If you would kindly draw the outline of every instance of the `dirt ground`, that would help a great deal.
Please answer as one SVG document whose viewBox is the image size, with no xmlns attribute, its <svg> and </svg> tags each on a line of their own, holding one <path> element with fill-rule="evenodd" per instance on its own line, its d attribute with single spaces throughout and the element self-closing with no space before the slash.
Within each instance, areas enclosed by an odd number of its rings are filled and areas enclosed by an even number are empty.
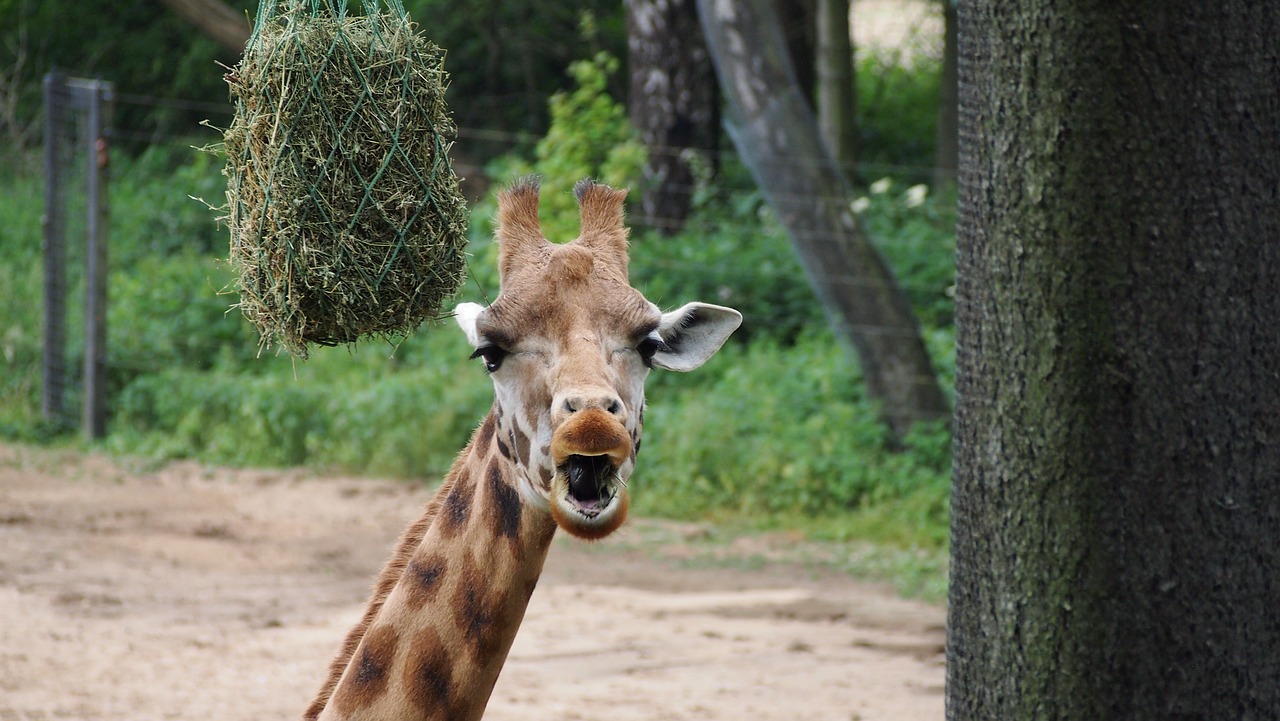
<svg viewBox="0 0 1280 721">
<path fill-rule="evenodd" d="M 301 471 L 243 471 L 179 463 L 156 469 L 137 468 L 100 456 L 0 444 L 0 720 L 295 719 L 306 705 L 343 634 L 359 615 L 369 584 L 402 527 L 416 515 L 431 493 L 417 484 L 353 478 L 317 478 Z M 686 550 L 705 528 L 634 518 L 622 532 L 599 544 L 558 538 L 485 718 L 490 721 L 523 719 L 924 721 L 943 718 L 943 609 L 898 598 L 883 588 L 795 565 L 693 562 Z"/>
</svg>

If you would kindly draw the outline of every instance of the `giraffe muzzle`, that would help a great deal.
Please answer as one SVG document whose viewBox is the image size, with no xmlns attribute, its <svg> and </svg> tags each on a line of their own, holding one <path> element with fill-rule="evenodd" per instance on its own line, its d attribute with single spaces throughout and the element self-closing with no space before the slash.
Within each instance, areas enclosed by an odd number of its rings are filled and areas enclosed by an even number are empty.
<svg viewBox="0 0 1280 721">
<path fill-rule="evenodd" d="M 558 525 L 575 536 L 594 540 L 612 533 L 625 519 L 629 499 L 624 481 L 618 471 L 631 456 L 632 444 L 629 432 L 616 418 L 601 410 L 589 409 L 576 414 L 556 429 L 552 437 L 551 454 L 556 470 L 551 489 L 551 511 Z"/>
</svg>

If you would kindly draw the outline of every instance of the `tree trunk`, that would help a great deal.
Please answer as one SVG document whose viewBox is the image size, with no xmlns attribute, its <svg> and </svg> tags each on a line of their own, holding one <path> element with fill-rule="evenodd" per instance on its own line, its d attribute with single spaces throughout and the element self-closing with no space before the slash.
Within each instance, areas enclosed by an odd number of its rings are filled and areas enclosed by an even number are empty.
<svg viewBox="0 0 1280 721">
<path fill-rule="evenodd" d="M 205 35 L 237 56 L 243 53 L 251 28 L 245 15 L 232 8 L 219 0 L 160 0 L 171 10 L 196 27 Z"/>
<path fill-rule="evenodd" d="M 629 117 L 648 150 L 643 194 L 640 199 L 641 221 L 669 235 L 680 231 L 689 213 L 695 181 L 688 152 L 706 153 L 709 163 L 717 163 L 720 118 L 718 88 L 700 27 L 695 0 L 627 0 L 629 99 Z"/>
<path fill-rule="evenodd" d="M 818 0 L 817 25 L 818 122 L 821 134 L 829 146 L 838 164 L 850 179 L 856 176 L 856 145 L 857 137 L 854 60 L 850 29 L 850 0 Z"/>
<path fill-rule="evenodd" d="M 900 438 L 915 421 L 945 419 L 950 412 L 931 366 L 913 312 L 884 263 L 857 224 L 850 207 L 851 196 L 849 185 L 818 135 L 817 125 L 787 62 L 786 50 L 767 0 L 736 2 L 700 0 L 701 15 L 721 82 L 736 118 L 730 134 L 765 196 L 790 235 L 806 271 L 839 337 L 852 344 L 858 355 L 869 395 L 882 404 L 882 412 L 892 431 Z"/>
<path fill-rule="evenodd" d="M 958 164 L 958 96 L 957 45 L 957 0 L 941 0 L 944 19 L 944 41 L 935 142 L 934 186 L 938 188 L 955 183 Z"/>
<path fill-rule="evenodd" d="M 815 92 L 817 85 L 817 0 L 773 0 L 772 5 L 773 17 L 781 31 L 790 61 L 801 92 L 811 108 L 815 107 Z"/>
<path fill-rule="evenodd" d="M 1280 718 L 1280 213 L 1280 5 L 1236 0 L 1207 4 L 1194 0 L 1105 3 L 1092 0 L 976 0 L 960 4 L 961 160 L 957 300 L 957 397 L 947 698 L 950 721 L 1020 719 L 1162 721 Z"/>
</svg>

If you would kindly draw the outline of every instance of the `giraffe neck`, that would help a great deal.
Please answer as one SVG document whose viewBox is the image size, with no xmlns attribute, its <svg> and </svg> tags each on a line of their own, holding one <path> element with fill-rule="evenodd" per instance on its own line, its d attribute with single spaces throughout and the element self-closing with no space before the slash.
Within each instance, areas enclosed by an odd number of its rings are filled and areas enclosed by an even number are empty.
<svg viewBox="0 0 1280 721">
<path fill-rule="evenodd" d="M 421 519 L 409 528 L 379 582 L 364 620 L 352 633 L 332 670 L 329 698 L 323 690 L 304 718 L 335 719 L 480 719 L 519 626 L 545 560 L 556 527 L 548 511 L 528 502 L 519 490 L 518 454 L 504 440 L 496 412 L 491 412 L 454 465 Z"/>
</svg>

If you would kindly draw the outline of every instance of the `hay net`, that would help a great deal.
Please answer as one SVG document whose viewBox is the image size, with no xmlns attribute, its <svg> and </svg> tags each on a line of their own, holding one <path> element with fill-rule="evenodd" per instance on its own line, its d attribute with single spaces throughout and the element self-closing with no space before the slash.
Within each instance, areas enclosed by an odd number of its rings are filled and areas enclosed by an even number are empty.
<svg viewBox="0 0 1280 721">
<path fill-rule="evenodd" d="M 363 15 L 350 12 L 345 0 L 263 0 L 241 63 L 226 77 L 237 109 L 225 136 L 230 262 L 237 271 L 241 311 L 260 330 L 264 346 L 274 343 L 305 358 L 308 344 L 332 345 L 352 342 L 364 335 L 398 335 L 410 332 L 425 320 L 439 317 L 442 303 L 456 292 L 465 274 L 466 206 L 448 155 L 456 129 L 443 101 L 447 79 L 441 50 L 417 34 L 400 1 L 362 1 Z"/>
</svg>

